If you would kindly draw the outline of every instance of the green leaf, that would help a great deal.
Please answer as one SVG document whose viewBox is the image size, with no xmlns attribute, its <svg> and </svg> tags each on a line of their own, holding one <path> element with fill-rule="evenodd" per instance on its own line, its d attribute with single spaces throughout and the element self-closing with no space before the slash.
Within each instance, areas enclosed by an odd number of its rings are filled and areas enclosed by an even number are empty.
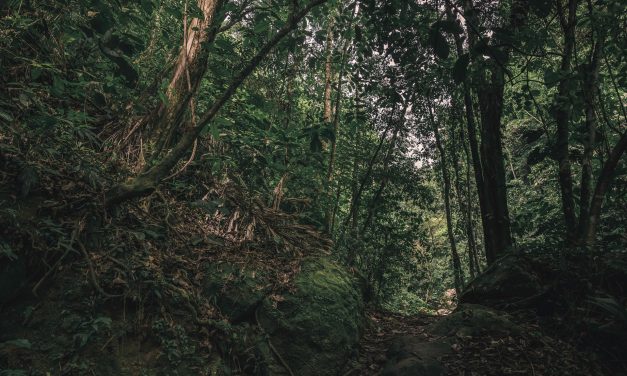
<svg viewBox="0 0 627 376">
<path fill-rule="evenodd" d="M 153 4 L 151 0 L 141 0 L 141 6 L 144 12 L 148 14 L 151 14 L 153 10 Z"/>
<path fill-rule="evenodd" d="M 0 347 L 8 347 L 24 349 L 29 349 L 33 348 L 31 342 L 27 339 L 13 339 L 15 340 L 11 340 L 0 343 Z"/>
<path fill-rule="evenodd" d="M 211 122 L 209 132 L 214 140 L 216 140 L 218 139 L 220 135 L 219 128 L 217 122 L 213 121 L 215 122 Z"/>
<path fill-rule="evenodd" d="M 468 53 L 465 53 L 458 58 L 454 65 L 452 75 L 455 82 L 460 83 L 466 79 L 468 66 L 470 61 L 470 57 Z"/>
<path fill-rule="evenodd" d="M 264 19 L 259 22 L 256 23 L 253 29 L 254 29 L 255 34 L 261 34 L 266 33 L 270 26 L 269 20 L 268 19 Z"/>
<path fill-rule="evenodd" d="M 42 69 L 37 67 L 35 67 L 31 69 L 31 78 L 32 80 L 36 80 L 40 77 L 42 73 Z"/>
<path fill-rule="evenodd" d="M 0 376 L 27 376 L 29 373 L 27 371 L 19 369 L 8 369 L 4 370 L 1 370 L 0 372 Z"/>
<path fill-rule="evenodd" d="M 55 75 L 54 77 L 53 75 L 53 83 L 51 89 L 51 93 L 56 96 L 62 96 L 64 92 L 65 88 L 65 85 L 64 80 L 59 77 Z"/>
<path fill-rule="evenodd" d="M 7 113 L 0 111 L 0 119 L 4 119 L 5 121 L 9 122 L 13 121 L 13 117 L 8 113 Z"/>
</svg>

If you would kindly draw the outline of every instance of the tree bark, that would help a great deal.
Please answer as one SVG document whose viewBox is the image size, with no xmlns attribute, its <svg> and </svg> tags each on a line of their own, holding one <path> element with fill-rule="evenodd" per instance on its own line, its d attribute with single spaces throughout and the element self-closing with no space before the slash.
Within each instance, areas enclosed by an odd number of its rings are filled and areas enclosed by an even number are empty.
<svg viewBox="0 0 627 376">
<path fill-rule="evenodd" d="M 174 147 L 167 153 L 165 157 L 135 177 L 124 183 L 116 185 L 106 193 L 105 205 L 110 207 L 130 199 L 141 197 L 151 193 L 162 180 L 167 176 L 169 172 L 185 154 L 200 135 L 203 130 L 213 119 L 222 107 L 233 95 L 244 81 L 255 69 L 275 46 L 298 25 L 299 21 L 308 14 L 311 9 L 327 1 L 325 0 L 313 0 L 296 13 L 292 13 L 286 23 L 257 53 L 235 76 L 225 91 L 220 95 L 195 126 L 191 127 L 185 131 Z"/>
<path fill-rule="evenodd" d="M 512 244 L 507 203 L 507 195 L 501 131 L 501 122 L 504 81 L 503 71 L 499 67 L 493 66 L 491 70 L 492 77 L 482 84 L 478 90 L 478 94 L 482 126 L 480 151 L 484 177 L 485 210 L 487 218 L 489 239 L 486 239 L 486 256 L 489 265 Z"/>
<path fill-rule="evenodd" d="M 585 235 L 585 243 L 591 245 L 595 243 L 599 219 L 602 206 L 605 195 L 608 189 L 615 170 L 621 157 L 627 148 L 627 132 L 626 130 L 612 150 L 600 173 L 591 202 L 587 229 Z"/>
<path fill-rule="evenodd" d="M 472 98 L 471 91 L 468 79 L 465 79 L 462 85 L 465 111 L 466 125 L 471 153 L 473 170 L 479 201 L 483 231 L 485 252 L 494 253 L 488 249 L 488 244 L 492 244 L 492 227 L 490 223 L 489 214 L 487 210 L 487 201 L 480 155 L 476 132 L 475 117 Z M 458 34 L 454 34 L 457 56 L 459 57 L 464 54 L 463 46 L 463 42 Z M 447 16 L 449 20 L 454 21 L 450 0 L 446 0 L 446 4 Z M 473 32 L 467 31 L 470 48 L 474 47 L 475 37 Z M 465 9 L 470 9 L 471 5 L 469 1 L 466 0 Z M 467 22 L 474 22 L 472 18 Z"/>
<path fill-rule="evenodd" d="M 493 263 L 501 253 L 511 247 L 512 243 L 507 197 L 506 183 L 501 130 L 502 126 L 501 120 L 503 108 L 503 97 L 505 81 L 505 69 L 510 58 L 511 46 L 506 44 L 501 49 L 499 54 L 495 54 L 488 60 L 482 61 L 487 68 L 483 73 L 477 88 L 481 122 L 481 143 L 480 148 L 481 164 L 483 171 L 484 210 L 482 207 L 482 220 L 484 216 L 488 226 L 484 225 L 486 257 L 488 264 Z M 508 29 L 514 31 L 518 30 L 526 21 L 527 13 L 527 5 L 525 1 L 514 1 L 512 5 Z M 471 21 L 469 34 L 476 32 L 476 26 Z"/>
<path fill-rule="evenodd" d="M 585 104 L 586 127 L 587 133 L 584 143 L 584 151 L 582 159 L 582 169 L 580 193 L 580 206 L 578 236 L 578 242 L 585 239 L 585 232 L 588 225 L 590 204 L 592 192 L 592 181 L 593 177 L 592 162 L 596 139 L 597 125 L 596 103 L 598 98 L 599 86 L 599 73 L 600 61 L 602 54 L 605 36 L 605 32 L 601 30 L 597 33 L 596 39 L 593 35 L 592 41 L 593 47 L 589 58 L 589 62 L 584 72 L 583 93 Z"/>
<path fill-rule="evenodd" d="M 180 128 L 190 105 L 193 111 L 193 98 L 196 94 L 207 68 L 210 46 L 219 30 L 222 20 L 216 17 L 226 0 L 197 0 L 197 5 L 204 15 L 204 19 L 194 18 L 188 26 L 186 14 L 184 18 L 184 34 L 183 45 L 179 52 L 168 87 L 165 94 L 167 101 L 159 103 L 158 107 L 149 115 L 148 123 L 153 125 L 152 132 L 153 138 L 156 143 L 153 158 L 157 158 L 162 151 L 169 146 L 176 130 Z"/>
<path fill-rule="evenodd" d="M 472 218 L 470 189 L 467 190 L 465 195 L 462 186 L 462 180 L 460 176 L 460 162 L 458 152 L 458 146 L 456 141 L 456 137 L 453 137 L 453 143 L 452 147 L 453 155 L 453 165 L 455 177 L 455 187 L 457 199 L 460 211 L 463 217 L 463 226 L 467 242 L 467 249 L 469 272 L 471 278 L 474 278 L 476 274 L 475 258 L 476 250 L 476 246 L 474 240 L 474 235 L 472 227 Z M 466 186 L 470 188 L 470 181 L 469 161 L 467 161 L 466 172 Z M 464 144 L 464 136 L 463 131 L 461 128 L 459 141 Z M 465 145 L 462 148 L 467 149 Z"/>
<path fill-rule="evenodd" d="M 346 38 L 342 51 L 337 87 L 337 91 L 335 101 L 333 119 L 333 134 L 334 136 L 332 140 L 327 173 L 327 189 L 330 196 L 332 191 L 334 167 L 337 149 L 337 141 L 339 133 L 339 118 L 341 111 L 342 90 L 343 86 L 344 72 L 348 50 L 350 44 L 350 40 Z M 331 231 L 334 214 L 334 209 L 329 205 L 325 214 L 325 221 L 327 232 Z M 352 19 L 348 27 L 352 27 Z"/>
<path fill-rule="evenodd" d="M 555 118 L 557 127 L 555 151 L 559 167 L 558 172 L 558 177 L 561 195 L 562 207 L 566 228 L 566 240 L 571 245 L 576 242 L 576 218 L 574 201 L 572 172 L 569 155 L 569 125 L 572 112 L 569 97 L 571 78 L 571 63 L 575 40 L 575 28 L 577 0 L 568 0 L 568 15 L 565 16 L 560 3 L 557 7 L 564 34 L 564 44 L 559 72 L 561 76 L 554 104 L 555 108 Z"/>
</svg>

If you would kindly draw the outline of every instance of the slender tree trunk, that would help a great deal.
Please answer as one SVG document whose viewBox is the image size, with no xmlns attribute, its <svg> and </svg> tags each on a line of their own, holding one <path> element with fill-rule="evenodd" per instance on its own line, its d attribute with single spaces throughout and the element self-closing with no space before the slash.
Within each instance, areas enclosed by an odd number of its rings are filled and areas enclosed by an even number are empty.
<svg viewBox="0 0 627 376">
<path fill-rule="evenodd" d="M 485 251 L 486 257 L 492 261 L 496 252 L 493 240 L 495 228 L 492 223 L 492 217 L 489 208 L 489 204 L 484 179 L 484 174 L 476 131 L 474 107 L 470 86 L 467 78 L 463 83 L 463 91 L 466 122 L 469 143 L 471 151 L 473 169 L 479 201 L 479 205 L 481 216 Z M 475 18 L 469 16 L 468 22 L 476 26 L 467 25 L 467 32 L 469 44 L 472 49 L 476 40 L 475 32 L 471 28 L 476 27 L 477 23 Z M 463 42 L 460 37 L 456 35 L 455 38 L 456 47 L 458 56 L 463 55 Z M 469 0 L 465 0 L 464 5 L 465 12 L 472 15 L 472 2 Z M 450 20 L 454 19 L 451 9 L 450 1 L 447 1 L 448 16 Z"/>
<path fill-rule="evenodd" d="M 473 225 L 473 204 L 471 198 L 470 164 L 470 161 L 467 161 L 466 168 L 466 195 L 467 199 L 466 212 L 466 231 L 468 239 L 469 257 L 469 265 L 471 276 L 474 278 L 480 271 L 480 267 L 478 259 L 478 254 L 474 228 Z"/>
<path fill-rule="evenodd" d="M 358 129 L 354 133 L 354 145 L 352 165 L 351 192 L 349 211 L 348 215 L 339 235 L 338 240 L 342 240 L 347 226 L 350 226 L 350 234 L 357 236 L 359 208 L 361 204 L 359 186 L 360 160 L 358 151 L 360 147 L 360 133 Z M 347 265 L 352 267 L 355 263 L 356 255 L 356 250 L 352 246 L 347 249 Z M 357 106 L 358 101 L 356 101 Z"/>
<path fill-rule="evenodd" d="M 332 191 L 334 167 L 337 149 L 337 140 L 339 136 L 339 124 L 341 109 L 342 91 L 345 66 L 350 40 L 346 39 L 342 52 L 337 86 L 338 86 L 334 105 L 335 111 L 333 115 L 333 134 L 334 136 L 332 140 L 327 173 L 327 188 L 330 195 Z M 331 206 L 329 206 L 325 216 L 325 221 L 327 232 L 331 232 L 332 223 L 334 215 Z M 352 26 L 352 20 L 350 24 Z"/>
<path fill-rule="evenodd" d="M 451 250 L 451 256 L 453 269 L 455 289 L 458 297 L 461 293 L 464 284 L 460 258 L 457 249 L 454 233 L 451 209 L 450 198 L 451 185 L 449 173 L 447 167 L 446 156 L 446 152 L 442 143 L 441 137 L 438 125 L 435 120 L 432 108 L 430 102 L 427 105 L 431 122 L 435 137 L 436 145 L 440 155 L 440 165 L 442 177 L 444 185 L 443 197 L 445 205 L 445 211 L 447 226 L 447 233 Z"/>
<path fill-rule="evenodd" d="M 342 186 L 338 185 L 333 207 L 332 215 L 331 216 L 329 234 L 333 234 L 337 212 L 339 208 L 339 206 L 342 190 Z"/>
<path fill-rule="evenodd" d="M 393 110 L 387 125 L 380 139 L 376 150 L 372 157 L 371 157 L 366 171 L 353 195 L 349 209 L 349 214 L 346 220 L 345 225 L 352 219 L 353 224 L 357 223 L 357 217 L 355 217 L 358 210 L 358 204 L 361 199 L 361 196 L 364 190 L 366 183 L 370 177 L 375 163 L 378 156 L 381 150 L 389 132 L 392 126 L 392 120 L 394 111 Z M 355 229 L 357 226 L 355 224 Z"/>
<path fill-rule="evenodd" d="M 467 246 L 468 262 L 470 277 L 474 279 L 476 272 L 474 252 L 476 254 L 476 246 L 474 243 L 474 236 L 472 226 L 471 207 L 471 200 L 470 189 L 467 190 L 465 196 L 462 187 L 462 180 L 460 176 L 460 162 L 458 152 L 458 147 L 457 142 L 454 142 L 452 147 L 453 151 L 453 164 L 455 176 L 455 187 L 458 204 L 459 204 L 460 212 L 463 216 L 463 226 L 467 241 Z M 469 166 L 467 163 L 466 174 L 466 186 L 470 188 L 470 175 Z M 464 137 L 463 130 L 460 129 L 460 142 L 464 144 Z M 457 140 L 454 136 L 453 141 Z M 463 149 L 466 149 L 465 144 Z"/>
<path fill-rule="evenodd" d="M 586 70 L 583 83 L 584 87 L 583 91 L 585 103 L 587 137 L 584 141 L 584 151 L 582 161 L 582 173 L 581 177 L 579 226 L 578 233 L 580 238 L 578 241 L 585 240 L 585 231 L 588 226 L 590 202 L 592 193 L 592 181 L 593 177 L 592 162 L 595 144 L 596 140 L 597 126 L 596 103 L 598 98 L 599 86 L 599 70 L 601 57 L 605 38 L 604 31 L 599 31 L 596 38 L 593 38 L 593 47 Z"/>
<path fill-rule="evenodd" d="M 377 205 L 389 180 L 389 165 L 391 161 L 400 130 L 402 127 L 402 118 L 400 123 L 395 129 L 383 162 L 383 176 L 379 187 L 369 204 L 367 214 L 363 224 L 362 229 L 360 234 L 363 235 L 371 224 L 375 214 Z"/>
<path fill-rule="evenodd" d="M 386 128 L 383 133 L 374 154 L 370 159 L 363 177 L 359 180 L 357 177 L 358 173 L 358 153 L 355 152 L 353 178 L 353 192 L 348 215 L 345 221 L 341 232 L 338 238 L 338 242 L 344 239 L 346 228 L 350 222 L 350 230 L 352 235 L 359 241 L 362 232 L 359 231 L 358 224 L 358 214 L 359 208 L 366 183 L 370 178 L 377 158 L 382 149 L 384 143 L 393 125 L 393 121 L 395 110 L 391 111 Z M 356 250 L 351 247 L 348 251 L 347 262 L 349 266 L 353 266 L 356 256 Z M 367 228 L 371 217 L 365 220 L 362 229 Z M 408 100 L 403 109 L 402 114 L 405 114 L 408 104 L 412 102 Z M 393 139 L 398 129 L 396 126 Z M 358 142 L 355 146 L 359 147 Z"/>
<path fill-rule="evenodd" d="M 483 185 L 483 171 L 479 154 L 479 147 L 477 143 L 477 139 L 474 113 L 471 93 L 467 78 L 464 78 L 463 87 L 464 106 L 468 138 L 472 152 L 472 163 L 479 200 L 479 206 L 481 209 L 481 217 L 484 236 L 489 229 L 487 225 L 489 221 L 487 216 L 485 192 Z M 466 144 L 463 139 L 463 131 L 461 131 L 462 135 L 462 141 L 466 155 L 466 169 L 467 189 L 466 203 L 467 211 L 462 210 L 461 196 L 458 192 L 460 203 L 460 208 L 465 215 L 466 221 L 465 225 L 468 244 L 468 264 L 471 277 L 475 277 L 475 263 L 477 250 L 473 228 L 472 217 L 472 203 L 470 200 L 470 166 L 471 162 Z M 459 34 L 454 34 L 456 51 L 458 57 L 464 54 L 463 42 Z M 445 0 L 446 14 L 449 21 L 456 22 L 455 18 L 453 14 L 450 0 Z M 471 48 L 474 43 L 474 37 L 471 37 L 469 32 L 469 41 Z M 457 161 L 455 173 L 458 175 L 457 166 Z M 457 178 L 459 182 L 459 176 Z"/>
<path fill-rule="evenodd" d="M 585 235 L 585 240 L 586 244 L 591 245 L 595 243 L 599 219 L 602 206 L 605 195 L 608 189 L 615 170 L 621 157 L 627 148 L 627 131 L 625 131 L 610 153 L 609 157 L 604 164 L 598 179 L 592 199 L 590 207 L 589 217 L 587 229 Z"/>
<path fill-rule="evenodd" d="M 331 86 L 333 73 L 332 72 L 333 44 L 333 30 L 334 22 L 332 18 L 329 21 L 327 28 L 326 49 L 325 74 L 325 81 L 324 100 L 323 98 L 324 105 L 323 116 L 323 120 L 325 124 L 330 124 L 332 121 L 332 113 L 331 98 L 332 90 Z"/>
<path fill-rule="evenodd" d="M 327 0 L 312 0 L 298 12 L 290 14 L 288 21 L 271 39 L 264 44 L 253 58 L 235 76 L 227 88 L 215 101 L 194 127 L 187 129 L 172 149 L 160 160 L 137 176 L 124 183 L 119 184 L 111 188 L 106 194 L 105 205 L 110 207 L 130 199 L 144 196 L 152 192 L 161 181 L 167 176 L 169 172 L 190 149 L 194 142 L 200 135 L 203 130 L 214 118 L 222 107 L 233 95 L 245 80 L 256 68 L 273 48 L 298 25 L 299 21 L 308 14 L 311 9 L 325 2 Z"/>
<path fill-rule="evenodd" d="M 560 67 L 560 80 L 556 97 L 554 102 L 555 110 L 555 118 L 557 127 L 555 148 L 557 160 L 559 165 L 558 176 L 561 194 L 562 207 L 566 228 L 566 239 L 569 244 L 574 244 L 576 240 L 576 218 L 574 200 L 572 172 L 569 155 L 569 125 L 572 111 L 569 97 L 571 86 L 571 68 L 575 39 L 575 28 L 577 0 L 568 0 L 568 16 L 564 15 L 564 11 L 559 3 L 557 9 L 564 33 L 564 45 Z"/>
</svg>

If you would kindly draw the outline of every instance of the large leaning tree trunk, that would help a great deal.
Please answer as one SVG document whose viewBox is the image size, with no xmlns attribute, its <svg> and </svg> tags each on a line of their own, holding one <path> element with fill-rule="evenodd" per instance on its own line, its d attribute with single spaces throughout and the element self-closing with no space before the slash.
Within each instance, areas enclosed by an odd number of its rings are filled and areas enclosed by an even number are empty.
<svg viewBox="0 0 627 376">
<path fill-rule="evenodd" d="M 125 182 L 112 187 L 106 194 L 105 205 L 110 207 L 130 199 L 141 197 L 153 192 L 159 183 L 168 175 L 170 171 L 186 154 L 205 128 L 214 118 L 223 106 L 235 93 L 244 81 L 256 68 L 276 45 L 293 30 L 297 27 L 299 21 L 307 15 L 311 9 L 326 2 L 326 0 L 311 0 L 308 4 L 299 9 L 293 9 L 283 27 L 269 40 L 265 43 L 251 60 L 247 62 L 244 66 L 233 78 L 228 86 L 203 115 L 196 124 L 186 128 L 172 149 L 162 158 L 138 175 Z"/>
<path fill-rule="evenodd" d="M 161 152 L 171 144 L 176 130 L 180 129 L 189 109 L 193 122 L 194 112 L 194 105 L 193 101 L 207 68 L 210 47 L 218 32 L 223 20 L 222 8 L 226 0 L 197 0 L 197 6 L 203 14 L 204 18 L 193 18 L 188 26 L 187 16 L 184 17 L 184 33 L 183 43 L 180 50 L 165 95 L 168 101 L 162 101 L 152 113 L 148 115 L 147 123 L 152 127 L 153 139 L 156 143 L 153 158 L 158 157 Z"/>
</svg>

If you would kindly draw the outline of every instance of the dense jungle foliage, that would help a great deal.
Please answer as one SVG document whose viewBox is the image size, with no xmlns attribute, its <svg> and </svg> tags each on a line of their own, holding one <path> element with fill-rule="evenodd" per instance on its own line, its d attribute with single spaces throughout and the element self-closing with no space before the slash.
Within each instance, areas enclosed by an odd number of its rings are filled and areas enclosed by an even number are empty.
<svg viewBox="0 0 627 376">
<path fill-rule="evenodd" d="M 5 0 L 0 3 L 0 313 L 0 375 L 61 374 L 338 374 L 364 329 L 352 315 L 365 308 L 405 315 L 447 313 L 462 295 L 472 304 L 472 282 L 510 255 L 530 255 L 539 280 L 552 273 L 542 266 L 554 265 L 571 284 L 550 291 L 569 299 L 585 289 L 586 300 L 558 311 L 566 317 L 581 308 L 587 318 L 605 313 L 598 326 L 611 325 L 615 334 L 627 331 L 626 282 L 598 265 L 611 265 L 626 276 L 627 212 L 627 8 L 622 0 L 138 0 Z M 328 328 L 347 353 L 298 363 L 314 350 L 306 346 L 286 355 L 284 332 L 300 339 L 295 326 L 326 342 L 318 325 L 301 324 L 313 318 L 319 324 L 350 316 L 341 328 Z M 625 371 L 625 356 L 609 351 L 607 374 Z M 273 339 L 252 355 L 247 344 L 253 333 Z M 260 360 L 269 357 L 279 364 L 260 371 Z M 535 374 L 580 374 L 544 370 L 536 364 Z M 68 333 L 46 343 L 57 326 Z M 222 273 L 235 287 L 213 277 Z M 311 348 L 335 351 L 329 343 Z M 516 374 L 501 370 L 476 374 Z M 572 354 L 587 337 L 573 343 Z M 116 360 L 98 353 L 116 353 Z"/>
</svg>

